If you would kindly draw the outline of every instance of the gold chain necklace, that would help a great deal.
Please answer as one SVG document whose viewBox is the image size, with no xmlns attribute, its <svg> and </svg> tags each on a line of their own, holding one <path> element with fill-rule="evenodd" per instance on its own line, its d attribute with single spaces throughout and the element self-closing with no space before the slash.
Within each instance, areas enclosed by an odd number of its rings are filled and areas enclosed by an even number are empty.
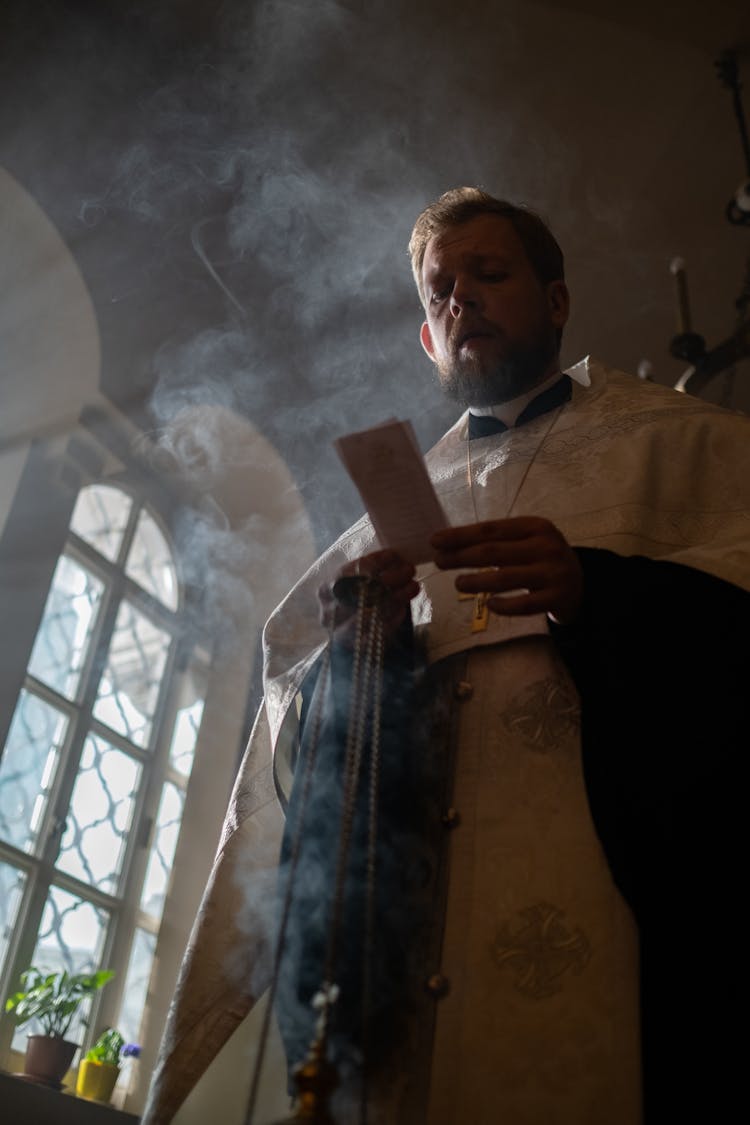
<svg viewBox="0 0 750 1125">
<path fill-rule="evenodd" d="M 459 601 L 473 600 L 471 627 L 471 633 L 485 632 L 489 625 L 490 611 L 487 603 L 490 595 L 486 590 L 475 593 L 457 593 Z M 545 430 L 540 437 L 535 450 L 524 471 L 511 502 L 502 518 L 509 519 L 517 500 L 540 451 L 552 430 L 565 404 L 561 404 L 555 411 Z M 472 505 L 475 524 L 480 522 L 478 514 L 474 487 L 471 451 L 471 438 L 466 437 L 466 464 L 467 482 Z M 491 571 L 495 568 L 485 568 Z"/>
<path fill-rule="evenodd" d="M 513 498 L 503 517 L 492 517 L 496 518 L 510 518 L 519 496 L 542 448 L 546 442 L 567 403 L 563 403 L 552 412 L 552 417 L 538 441 L 533 454 L 529 460 L 514 494 Z M 473 463 L 471 453 L 472 440 L 467 436 L 465 441 L 466 447 L 466 477 L 475 523 L 480 523 L 474 489 Z M 516 427 L 509 427 L 509 433 Z M 467 435 L 468 435 L 468 420 L 467 422 Z"/>
</svg>

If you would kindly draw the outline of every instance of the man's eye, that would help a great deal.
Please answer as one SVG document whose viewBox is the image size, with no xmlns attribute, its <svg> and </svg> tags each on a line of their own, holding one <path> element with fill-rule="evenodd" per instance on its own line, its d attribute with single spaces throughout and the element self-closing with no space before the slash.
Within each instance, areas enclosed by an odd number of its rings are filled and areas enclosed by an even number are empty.
<svg viewBox="0 0 750 1125">
<path fill-rule="evenodd" d="M 481 276 L 482 280 L 490 282 L 499 282 L 505 280 L 509 276 L 507 271 L 486 271 Z"/>
<path fill-rule="evenodd" d="M 446 298 L 449 290 L 445 289 L 434 290 L 431 295 L 430 298 L 431 303 L 434 304 L 438 303 Z"/>
</svg>

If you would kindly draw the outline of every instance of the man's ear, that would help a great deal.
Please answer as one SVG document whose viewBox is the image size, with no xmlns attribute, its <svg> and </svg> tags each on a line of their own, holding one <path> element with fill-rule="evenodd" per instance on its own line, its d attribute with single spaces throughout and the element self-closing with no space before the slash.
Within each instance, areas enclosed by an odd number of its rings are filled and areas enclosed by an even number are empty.
<svg viewBox="0 0 750 1125">
<path fill-rule="evenodd" d="M 430 330 L 428 323 L 425 321 L 422 325 L 420 331 L 420 339 L 423 349 L 429 357 L 434 363 L 435 355 L 434 347 Z"/>
<path fill-rule="evenodd" d="M 562 329 L 568 320 L 570 305 L 569 291 L 564 281 L 560 279 L 550 282 L 547 287 L 547 297 L 554 327 Z"/>
</svg>

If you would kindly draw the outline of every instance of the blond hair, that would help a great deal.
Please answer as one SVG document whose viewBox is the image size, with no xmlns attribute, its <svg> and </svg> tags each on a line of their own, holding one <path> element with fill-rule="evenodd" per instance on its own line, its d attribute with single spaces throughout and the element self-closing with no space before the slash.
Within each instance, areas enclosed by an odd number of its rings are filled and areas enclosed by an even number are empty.
<svg viewBox="0 0 750 1125">
<path fill-rule="evenodd" d="M 482 214 L 496 214 L 509 220 L 523 245 L 527 256 L 540 282 L 544 285 L 552 281 L 564 279 L 564 258 L 561 248 L 542 218 L 530 208 L 498 199 L 478 187 L 463 186 L 447 191 L 423 210 L 414 224 L 408 247 L 414 278 L 421 301 L 425 306 L 425 297 L 422 280 L 422 266 L 427 245 L 432 237 Z"/>
</svg>

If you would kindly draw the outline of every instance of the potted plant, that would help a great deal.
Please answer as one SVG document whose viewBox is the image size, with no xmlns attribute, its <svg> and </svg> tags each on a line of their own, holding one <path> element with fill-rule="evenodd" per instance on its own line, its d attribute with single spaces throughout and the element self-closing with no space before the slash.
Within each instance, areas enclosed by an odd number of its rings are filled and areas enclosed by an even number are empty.
<svg viewBox="0 0 750 1125">
<path fill-rule="evenodd" d="M 20 975 L 22 990 L 9 995 L 4 1008 L 19 1027 L 35 1018 L 41 1023 L 42 1033 L 28 1035 L 24 1066 L 24 1074 L 28 1079 L 60 1089 L 63 1077 L 69 1068 L 79 1044 L 67 1040 L 66 1035 L 74 1016 L 83 1000 L 101 989 L 114 975 L 113 970 L 100 970 L 93 973 L 70 974 L 65 970 L 51 973 L 32 966 Z"/>
<path fill-rule="evenodd" d="M 138 1057 L 140 1053 L 140 1046 L 127 1043 L 121 1033 L 115 1029 L 106 1028 L 94 1044 L 86 1053 L 79 1066 L 76 1087 L 76 1094 L 90 1100 L 108 1103 L 120 1072 L 121 1061 L 128 1057 Z"/>
</svg>

